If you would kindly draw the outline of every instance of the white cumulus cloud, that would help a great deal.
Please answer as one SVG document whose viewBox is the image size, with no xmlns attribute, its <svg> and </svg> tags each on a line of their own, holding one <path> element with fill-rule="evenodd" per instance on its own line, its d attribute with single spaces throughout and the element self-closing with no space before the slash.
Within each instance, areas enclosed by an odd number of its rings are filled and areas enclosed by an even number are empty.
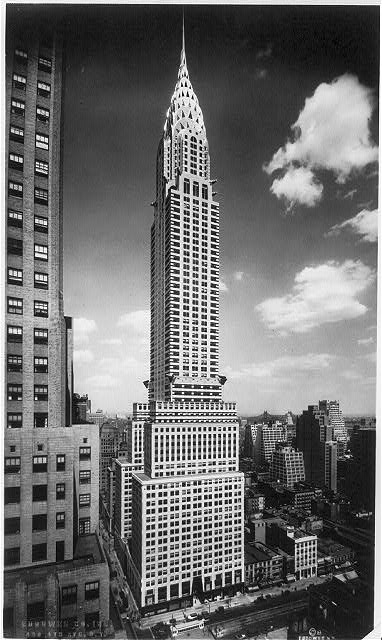
<svg viewBox="0 0 382 640">
<path fill-rule="evenodd" d="M 86 364 L 90 363 L 94 361 L 94 355 L 92 351 L 88 349 L 75 349 L 73 352 L 73 360 L 75 364 Z"/>
<path fill-rule="evenodd" d="M 378 236 L 378 210 L 376 209 L 372 210 L 364 209 L 353 217 L 348 219 L 341 223 L 333 226 L 329 231 L 327 235 L 329 236 L 333 235 L 337 235 L 343 230 L 349 229 L 352 232 L 360 237 L 361 241 L 368 242 L 377 242 Z"/>
<path fill-rule="evenodd" d="M 288 372 L 293 372 L 294 375 L 298 373 L 319 371 L 329 368 L 332 363 L 337 357 L 327 353 L 308 353 L 300 356 L 282 356 L 273 360 L 260 363 L 254 363 L 243 365 L 239 370 L 234 370 L 228 366 L 225 370 L 225 374 L 231 379 L 250 378 L 275 378 L 284 376 Z"/>
<path fill-rule="evenodd" d="M 145 336 L 149 334 L 150 320 L 150 310 L 137 310 L 125 314 L 120 317 L 117 322 L 117 327 L 126 328 L 131 330 L 135 332 L 136 334 Z"/>
<path fill-rule="evenodd" d="M 108 339 L 104 339 L 100 340 L 100 343 L 106 345 L 112 346 L 116 345 L 122 345 L 122 340 L 119 338 L 112 338 Z"/>
<path fill-rule="evenodd" d="M 303 333 L 327 323 L 337 322 L 356 318 L 363 315 L 367 312 L 367 307 L 358 300 L 357 296 L 366 290 L 376 277 L 375 271 L 360 261 L 347 260 L 342 263 L 331 261 L 315 266 L 306 267 L 296 275 L 292 291 L 284 296 L 267 299 L 255 307 L 265 324 L 271 329 L 283 335 L 290 333 Z"/>
<path fill-rule="evenodd" d="M 97 326 L 95 320 L 91 319 L 83 318 L 74 318 L 73 337 L 75 347 L 76 346 L 86 345 L 89 344 L 89 336 L 97 330 Z"/>
<path fill-rule="evenodd" d="M 325 170 L 333 172 L 338 183 L 343 183 L 353 174 L 357 173 L 378 160 L 378 147 L 371 141 L 369 123 L 375 104 L 375 99 L 372 90 L 362 85 L 355 75 L 345 74 L 330 83 L 323 83 L 318 86 L 312 96 L 307 98 L 296 122 L 291 126 L 293 137 L 280 147 L 269 162 L 264 165 L 264 169 L 269 175 L 280 170 L 286 174 L 302 167 L 310 171 Z M 272 184 L 272 191 L 280 197 L 283 184 Z M 303 199 L 299 200 L 296 196 L 294 202 L 306 205 L 306 198 L 302 190 Z M 318 199 L 319 183 L 310 179 L 310 184 L 316 184 L 316 203 Z M 308 182 L 308 175 L 304 175 L 305 181 Z M 284 198 L 288 197 L 287 189 Z M 278 187 L 278 193 L 274 192 Z"/>
<path fill-rule="evenodd" d="M 290 166 L 283 176 L 274 180 L 271 186 L 271 191 L 278 199 L 282 199 L 287 203 L 287 211 L 291 211 L 296 204 L 300 204 L 309 207 L 315 206 L 321 200 L 323 189 L 323 185 L 315 178 L 314 174 L 310 169 L 303 167 L 298 167 Z"/>
<path fill-rule="evenodd" d="M 374 343 L 374 339 L 371 335 L 369 338 L 359 339 L 357 341 L 358 345 L 362 346 L 366 346 Z"/>
<path fill-rule="evenodd" d="M 120 385 L 120 380 L 108 374 L 100 374 L 89 377 L 86 381 L 86 383 L 90 388 L 99 389 L 109 389 L 114 388 Z"/>
<path fill-rule="evenodd" d="M 240 281 L 244 280 L 243 279 L 244 273 L 243 271 L 236 271 L 234 274 L 234 276 L 235 280 Z"/>
</svg>

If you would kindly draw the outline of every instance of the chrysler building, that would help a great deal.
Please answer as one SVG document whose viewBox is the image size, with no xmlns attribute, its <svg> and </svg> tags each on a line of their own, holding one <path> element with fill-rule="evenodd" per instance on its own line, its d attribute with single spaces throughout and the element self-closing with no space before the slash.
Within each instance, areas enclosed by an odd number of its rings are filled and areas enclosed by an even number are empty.
<svg viewBox="0 0 382 640">
<path fill-rule="evenodd" d="M 144 471 L 132 474 L 131 539 L 129 543 L 129 576 L 134 596 L 143 614 L 166 608 L 171 609 L 192 604 L 193 596 L 202 599 L 207 595 L 232 594 L 241 589 L 244 581 L 243 474 L 238 471 L 239 438 L 236 403 L 222 401 L 222 386 L 226 379 L 219 375 L 219 208 L 212 191 L 209 149 L 203 115 L 189 77 L 186 60 L 183 28 L 183 42 L 178 78 L 166 117 L 157 155 L 154 218 L 151 230 L 151 359 L 148 404 L 135 404 L 135 425 L 140 424 L 144 435 Z"/>
</svg>

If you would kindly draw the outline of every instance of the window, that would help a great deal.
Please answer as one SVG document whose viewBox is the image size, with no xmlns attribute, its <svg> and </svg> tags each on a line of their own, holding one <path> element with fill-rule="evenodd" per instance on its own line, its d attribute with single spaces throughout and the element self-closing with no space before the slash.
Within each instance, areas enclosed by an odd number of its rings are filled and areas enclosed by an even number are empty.
<svg viewBox="0 0 382 640">
<path fill-rule="evenodd" d="M 57 512 L 56 515 L 56 529 L 60 529 L 65 528 L 65 512 Z"/>
<path fill-rule="evenodd" d="M 46 560 L 47 558 L 47 544 L 45 543 L 40 543 L 42 544 L 38 544 L 32 545 L 32 562 L 36 562 Z"/>
<path fill-rule="evenodd" d="M 85 583 L 85 600 L 90 600 L 99 598 L 99 581 L 93 581 L 95 582 Z"/>
<path fill-rule="evenodd" d="M 47 485 L 45 484 L 40 484 L 38 485 L 33 485 L 32 490 L 32 501 L 35 502 L 40 502 L 47 501 Z"/>
<path fill-rule="evenodd" d="M 203 184 L 202 185 L 202 199 L 207 200 L 208 198 L 208 189 L 207 185 Z"/>
<path fill-rule="evenodd" d="M 24 160 L 23 156 L 18 154 L 13 153 L 9 153 L 9 167 L 18 170 L 23 171 Z"/>
<path fill-rule="evenodd" d="M 36 108 L 36 119 L 41 122 L 45 123 L 49 123 L 50 114 L 49 110 L 38 106 Z"/>
<path fill-rule="evenodd" d="M 21 487 L 18 486 L 14 487 L 6 487 L 4 490 L 4 504 L 15 504 L 20 503 L 20 488 Z"/>
<path fill-rule="evenodd" d="M 23 241 L 19 239 L 13 238 L 8 238 L 7 243 L 7 253 L 13 255 L 17 255 L 22 256 L 23 254 Z"/>
<path fill-rule="evenodd" d="M 47 514 L 37 514 L 32 516 L 32 531 L 46 531 L 47 529 Z"/>
<path fill-rule="evenodd" d="M 23 271 L 19 269 L 16 269 L 8 267 L 8 273 L 7 280 L 8 284 L 12 284 L 20 286 L 23 284 Z"/>
<path fill-rule="evenodd" d="M 40 385 L 42 386 L 35 385 L 34 388 L 34 400 L 37 401 L 47 401 L 48 399 L 48 389 L 47 385 Z M 37 427 L 36 423 L 34 427 Z M 46 425 L 42 425 L 40 426 L 44 426 Z"/>
<path fill-rule="evenodd" d="M 62 605 L 73 604 L 77 603 L 77 585 L 72 585 L 70 586 L 62 587 L 61 592 L 61 601 Z"/>
<path fill-rule="evenodd" d="M 48 205 L 48 191 L 44 189 L 35 187 L 34 194 L 34 200 L 36 203 L 44 205 Z"/>
<path fill-rule="evenodd" d="M 49 164 L 46 162 L 39 160 L 35 159 L 35 174 L 38 175 L 42 176 L 47 177 L 49 172 Z"/>
<path fill-rule="evenodd" d="M 35 216 L 34 221 L 34 230 L 41 233 L 47 233 L 48 231 L 48 219 L 45 217 L 39 216 Z"/>
<path fill-rule="evenodd" d="M 34 330 L 34 344 L 47 344 L 48 342 L 48 329 L 44 329 L 36 328 Z"/>
<path fill-rule="evenodd" d="M 49 137 L 45 135 L 37 133 L 36 132 L 35 141 L 36 147 L 39 148 L 47 150 L 49 149 Z"/>
<path fill-rule="evenodd" d="M 18 228 L 22 228 L 23 226 L 23 216 L 22 212 L 9 209 L 8 212 L 8 226 L 10 226 Z"/>
<path fill-rule="evenodd" d="M 38 272 L 34 272 L 34 286 L 35 288 L 44 289 L 48 289 L 48 274 Z"/>
<path fill-rule="evenodd" d="M 46 602 L 42 601 L 36 602 L 37 601 L 27 604 L 27 627 L 29 621 L 45 621 L 45 603 Z"/>
<path fill-rule="evenodd" d="M 33 465 L 32 469 L 34 473 L 39 472 L 47 472 L 47 466 L 48 468 L 47 460 L 47 456 L 34 456 L 33 459 Z"/>
<path fill-rule="evenodd" d="M 24 130 L 23 128 L 12 125 L 10 127 L 10 139 L 17 142 L 23 143 L 24 141 Z"/>
<path fill-rule="evenodd" d="M 48 303 L 43 301 L 36 301 L 35 299 L 34 304 L 34 316 L 39 317 L 48 317 Z"/>
<path fill-rule="evenodd" d="M 59 454 L 57 455 L 56 456 L 56 470 L 59 471 L 65 471 L 65 455 L 63 454 Z"/>
<path fill-rule="evenodd" d="M 59 500 L 64 500 L 65 498 L 65 483 L 57 483 L 56 486 L 56 499 Z"/>
<path fill-rule="evenodd" d="M 193 184 L 193 195 L 194 197 L 198 197 L 199 195 L 199 184 L 195 182 Z"/>
<path fill-rule="evenodd" d="M 37 84 L 37 94 L 40 96 L 49 98 L 51 89 L 50 84 L 42 82 L 43 81 L 38 81 Z"/>
<path fill-rule="evenodd" d="M 20 385 L 8 384 L 8 400 L 11 401 L 21 401 L 22 399 L 22 385 Z"/>
<path fill-rule="evenodd" d="M 65 541 L 56 541 L 56 562 L 61 562 L 65 560 Z"/>
<path fill-rule="evenodd" d="M 22 356 L 18 355 L 10 355 L 10 353 L 7 357 L 7 371 L 10 372 L 22 372 Z"/>
<path fill-rule="evenodd" d="M 99 629 L 99 611 L 89 613 L 85 613 L 85 630 L 88 631 Z"/>
<path fill-rule="evenodd" d="M 23 196 L 23 187 L 22 183 L 15 182 L 10 180 L 8 183 L 8 195 L 22 198 Z"/>
<path fill-rule="evenodd" d="M 82 484 L 89 484 L 91 481 L 91 471 L 89 470 L 83 470 L 85 471 L 80 471 L 79 476 L 79 483 Z"/>
<path fill-rule="evenodd" d="M 43 413 L 39 412 L 34 414 L 34 428 L 47 428 L 48 426 L 48 413 Z"/>
<path fill-rule="evenodd" d="M 7 415 L 7 428 L 21 428 L 22 426 L 22 413 L 17 413 L 9 412 Z"/>
<path fill-rule="evenodd" d="M 38 63 L 38 69 L 45 72 L 50 73 L 52 68 L 52 62 L 51 60 L 41 56 L 39 56 Z"/>
<path fill-rule="evenodd" d="M 20 547 L 12 547 L 14 548 L 9 548 L 4 550 L 4 566 L 8 566 L 21 563 L 20 562 Z"/>
<path fill-rule="evenodd" d="M 20 473 L 21 461 L 20 457 L 6 457 L 4 463 L 4 470 L 5 474 L 9 474 Z"/>
<path fill-rule="evenodd" d="M 85 535 L 90 533 L 90 519 L 89 517 L 87 518 L 80 518 L 79 521 L 79 535 Z"/>
<path fill-rule="evenodd" d="M 48 371 L 48 358 L 46 357 L 35 357 L 34 360 L 34 372 L 37 373 L 47 373 Z"/>
<path fill-rule="evenodd" d="M 25 104 L 23 101 L 12 98 L 11 103 L 11 113 L 19 116 L 24 117 L 25 113 Z"/>
<path fill-rule="evenodd" d="M 91 458 L 91 447 L 80 447 L 79 450 L 79 459 L 82 460 L 87 460 Z"/>
<path fill-rule="evenodd" d="M 28 56 L 28 55 L 26 51 L 19 48 L 16 48 L 14 54 L 16 63 L 17 62 L 23 64 L 27 64 Z"/>
<path fill-rule="evenodd" d="M 89 507 L 90 505 L 90 494 L 80 494 L 79 497 L 79 506 L 80 508 L 85 507 Z"/>
<path fill-rule="evenodd" d="M 184 180 L 184 193 L 186 194 L 190 194 L 190 182 L 186 177 Z"/>
<path fill-rule="evenodd" d="M 48 247 L 44 245 L 35 244 L 34 247 L 34 257 L 39 260 L 46 261 L 48 260 Z"/>
<path fill-rule="evenodd" d="M 13 83 L 13 87 L 18 89 L 21 90 L 25 91 L 26 87 L 27 79 L 25 76 L 15 73 L 13 73 L 12 79 Z"/>
<path fill-rule="evenodd" d="M 23 313 L 23 300 L 20 298 L 14 298 L 8 297 L 7 302 L 7 310 L 9 314 L 15 314 L 22 315 Z"/>
<path fill-rule="evenodd" d="M 8 325 L 7 330 L 7 338 L 8 342 L 22 342 L 23 332 L 22 327 L 18 326 L 12 326 Z"/>
</svg>

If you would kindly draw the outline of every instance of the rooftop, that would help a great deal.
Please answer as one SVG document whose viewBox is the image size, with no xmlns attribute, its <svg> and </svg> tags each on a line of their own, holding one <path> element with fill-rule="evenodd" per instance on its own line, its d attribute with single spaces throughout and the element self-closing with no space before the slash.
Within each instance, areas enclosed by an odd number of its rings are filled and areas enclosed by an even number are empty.
<svg viewBox="0 0 382 640">
<path fill-rule="evenodd" d="M 245 544 L 245 564 L 249 564 L 255 562 L 262 562 L 270 560 L 278 554 L 272 549 L 261 543 L 257 542 L 255 543 Z"/>
</svg>

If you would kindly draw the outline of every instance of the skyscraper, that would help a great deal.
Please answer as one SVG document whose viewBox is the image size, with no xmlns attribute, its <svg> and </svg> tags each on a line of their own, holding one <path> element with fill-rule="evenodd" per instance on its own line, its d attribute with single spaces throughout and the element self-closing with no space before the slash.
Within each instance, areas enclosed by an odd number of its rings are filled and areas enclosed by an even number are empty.
<svg viewBox="0 0 382 640">
<path fill-rule="evenodd" d="M 318 405 L 309 405 L 297 419 L 296 430 L 296 439 L 297 449 L 303 452 L 305 468 L 305 473 L 306 481 L 320 487 L 325 487 L 335 492 L 337 491 L 337 444 L 333 438 L 333 428 L 330 423 L 326 410 L 319 410 Z"/>
<path fill-rule="evenodd" d="M 144 427 L 144 472 L 132 476 L 132 533 L 129 569 L 132 588 L 141 613 L 191 604 L 194 595 L 204 599 L 204 593 L 232 593 L 243 585 L 243 475 L 238 471 L 239 433 L 235 402 L 222 402 L 221 393 L 225 378 L 218 373 L 219 339 L 219 206 L 215 201 L 210 176 L 210 156 L 203 115 L 189 78 L 183 41 L 178 78 L 167 114 L 157 156 L 157 183 L 151 239 L 151 356 L 148 415 Z"/>
<path fill-rule="evenodd" d="M 23 637 L 38 625 L 42 634 L 44 625 L 55 632 L 69 630 L 75 621 L 89 628 L 108 619 L 108 570 L 95 533 L 98 523 L 98 433 L 93 437 L 82 424 L 72 427 L 71 403 L 72 389 L 72 319 L 64 316 L 63 300 L 62 190 L 63 30 L 25 8 L 12 9 L 8 6 L 6 57 L 6 236 L 7 240 L 6 327 L 6 381 L 4 451 L 5 460 L 4 495 L 4 632 L 14 637 Z M 89 604 L 77 614 L 77 602 L 87 599 Z"/>
</svg>

